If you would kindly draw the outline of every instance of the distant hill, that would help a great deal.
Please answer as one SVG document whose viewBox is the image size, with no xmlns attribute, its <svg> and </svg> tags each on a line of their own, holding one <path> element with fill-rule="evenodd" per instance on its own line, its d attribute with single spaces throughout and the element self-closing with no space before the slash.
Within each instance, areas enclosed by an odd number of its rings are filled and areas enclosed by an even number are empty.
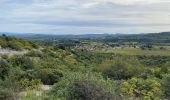
<svg viewBox="0 0 170 100">
<path fill-rule="evenodd" d="M 105 41 L 116 42 L 137 42 L 152 43 L 170 43 L 170 32 L 163 32 L 159 33 L 155 33 L 141 34 L 135 34 L 137 35 L 133 34 L 127 35 L 118 36 L 114 36 L 110 38 L 106 38 L 104 39 Z"/>
<path fill-rule="evenodd" d="M 3 34 L 5 34 L 9 36 L 13 36 L 26 39 L 40 40 L 49 39 L 84 39 L 82 38 L 86 39 L 90 38 L 88 39 L 103 39 L 107 37 L 120 36 L 124 34 L 105 34 L 107 33 L 103 34 L 90 34 L 76 35 L 60 35 L 46 34 L 41 34 L 27 33 L 22 34 L 16 33 L 12 33 L 2 32 L 1 34 L 0 32 L 1 36 Z"/>
<path fill-rule="evenodd" d="M 13 36 L 26 39 L 35 40 L 43 40 L 60 39 L 101 39 L 107 42 L 136 42 L 153 43 L 170 43 L 170 32 L 163 32 L 159 33 L 152 33 L 136 34 L 91 34 L 75 35 L 61 35 L 45 34 L 37 34 L 29 33 L 25 34 L 11 33 L 0 33 L 1 34 L 5 34 L 11 36 Z"/>
</svg>

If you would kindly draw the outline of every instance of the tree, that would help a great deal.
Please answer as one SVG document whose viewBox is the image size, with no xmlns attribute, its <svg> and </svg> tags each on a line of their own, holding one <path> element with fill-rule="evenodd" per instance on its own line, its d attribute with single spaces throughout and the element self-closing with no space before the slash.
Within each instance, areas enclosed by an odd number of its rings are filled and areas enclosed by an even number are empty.
<svg viewBox="0 0 170 100">
<path fill-rule="evenodd" d="M 2 34 L 3 37 L 6 37 L 6 34 Z"/>
</svg>

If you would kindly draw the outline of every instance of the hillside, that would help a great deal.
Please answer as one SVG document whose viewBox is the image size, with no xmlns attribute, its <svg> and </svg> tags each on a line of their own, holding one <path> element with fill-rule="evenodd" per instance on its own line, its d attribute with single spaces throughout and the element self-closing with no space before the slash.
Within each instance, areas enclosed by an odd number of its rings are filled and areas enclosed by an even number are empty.
<svg viewBox="0 0 170 100">
<path fill-rule="evenodd" d="M 30 33 L 26 34 L 22 33 L 24 34 L 14 33 L 6 33 L 7 35 L 12 36 L 16 36 L 20 38 L 31 40 L 42 41 L 48 41 L 58 39 L 65 39 L 70 40 L 75 39 L 79 40 L 77 39 L 84 40 L 82 39 L 100 40 L 98 41 L 103 40 L 105 42 L 135 42 L 151 44 L 156 44 L 169 45 L 170 41 L 170 32 L 162 32 L 160 33 L 153 33 L 137 34 L 93 34 L 77 35 L 60 35 L 44 34 L 36 34 Z M 0 34 L 4 34 L 2 33 L 0 33 Z"/>
<path fill-rule="evenodd" d="M 134 35 L 136 34 L 129 35 L 125 35 L 113 37 L 106 38 L 105 41 L 120 42 L 133 42 L 148 43 L 155 43 L 153 44 L 159 43 L 163 43 L 161 44 L 166 43 L 170 43 L 170 32 L 164 32 L 160 33 L 152 33 L 144 34 L 140 34 Z"/>
<path fill-rule="evenodd" d="M 9 37 L 4 34 L 5 35 L 0 36 L 0 47 L 4 49 L 10 49 L 17 50 L 30 49 L 34 49 L 38 48 L 38 44 L 35 43 L 35 42 L 23 40 L 24 39 L 20 39 L 13 37 Z"/>
<path fill-rule="evenodd" d="M 27 40 L 4 35 L 0 37 L 1 50 L 12 50 L 9 52 L 18 52 L 11 55 L 10 53 L 0 54 L 0 100 L 70 100 L 104 100 L 108 98 L 107 100 L 123 100 L 127 98 L 155 100 L 160 99 L 169 99 L 170 65 L 170 47 L 164 41 L 169 39 L 169 33 L 160 33 L 158 34 L 130 35 L 122 35 L 111 37 L 93 39 L 79 38 L 63 38 L 45 39 L 39 38 L 40 41 Z M 151 39 L 153 43 L 148 45 L 148 42 L 145 42 L 144 38 Z M 119 39 L 116 42 L 110 41 L 115 38 Z M 20 53 L 26 50 L 28 51 L 24 53 Z M 157 40 L 156 40 L 159 36 L 161 37 Z"/>
</svg>

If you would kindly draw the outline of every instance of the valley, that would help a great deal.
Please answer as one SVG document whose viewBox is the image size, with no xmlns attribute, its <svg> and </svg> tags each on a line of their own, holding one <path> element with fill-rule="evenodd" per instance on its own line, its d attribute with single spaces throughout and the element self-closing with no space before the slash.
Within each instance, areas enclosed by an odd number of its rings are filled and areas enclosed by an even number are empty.
<svg viewBox="0 0 170 100">
<path fill-rule="evenodd" d="M 108 97 L 108 100 L 125 100 L 128 98 L 139 99 L 153 100 L 164 99 L 169 99 L 170 59 L 170 42 L 168 42 L 170 35 L 169 33 L 151 33 L 153 34 L 137 35 L 119 35 L 121 36 L 113 35 L 104 37 L 88 38 L 88 35 L 83 38 L 76 37 L 68 38 L 58 38 L 50 37 L 34 39 L 10 36 L 4 35 L 0 36 L 0 43 L 1 47 L 0 52 L 0 99 L 5 100 L 76 100 L 103 100 Z M 155 38 L 159 35 L 159 39 Z M 148 41 L 145 41 L 147 37 Z"/>
</svg>

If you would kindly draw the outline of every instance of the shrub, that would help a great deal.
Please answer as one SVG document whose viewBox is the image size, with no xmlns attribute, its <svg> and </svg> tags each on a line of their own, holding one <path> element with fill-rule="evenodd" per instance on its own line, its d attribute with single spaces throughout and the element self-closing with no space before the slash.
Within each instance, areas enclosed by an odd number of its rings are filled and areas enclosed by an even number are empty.
<svg viewBox="0 0 170 100">
<path fill-rule="evenodd" d="M 141 76 L 144 72 L 144 67 L 140 64 L 138 60 L 134 58 L 127 59 L 119 58 L 115 58 L 115 59 L 103 62 L 97 69 L 99 71 L 103 73 L 104 75 L 105 76 L 116 80 L 127 79 L 131 78 L 132 77 L 137 77 Z"/>
<path fill-rule="evenodd" d="M 28 57 L 24 56 L 15 56 L 17 57 L 13 57 L 12 61 L 11 61 L 13 65 L 21 68 L 21 69 L 26 70 L 33 69 L 34 68 L 34 64 L 32 60 Z"/>
<path fill-rule="evenodd" d="M 0 84 L 0 100 L 17 100 L 14 98 L 17 98 L 17 94 L 19 89 L 15 79 L 11 77 L 10 77 L 6 78 L 6 79 L 2 81 L 1 79 Z"/>
<path fill-rule="evenodd" d="M 92 81 L 88 81 L 84 80 L 86 81 L 76 81 L 74 82 L 72 87 L 69 89 L 71 90 L 67 99 L 70 100 L 112 100 L 114 98 L 112 94 L 111 96 L 111 92 L 110 94 L 109 91 L 106 90 L 105 87 L 100 84 L 97 83 Z"/>
<path fill-rule="evenodd" d="M 28 79 L 22 79 L 18 82 L 20 89 L 25 90 L 29 90 L 30 88 L 30 90 L 34 89 L 38 89 L 41 87 L 39 87 L 41 83 L 40 82 L 39 80 L 35 79 L 30 80 Z"/>
<path fill-rule="evenodd" d="M 53 85 L 53 84 L 58 82 L 59 81 L 62 76 L 63 78 L 63 75 L 61 71 L 53 69 L 47 68 L 45 69 L 40 69 L 36 74 L 37 78 L 40 79 L 43 84 L 49 85 Z"/>
<path fill-rule="evenodd" d="M 164 76 L 162 80 L 162 85 L 164 92 L 165 96 L 168 98 L 170 98 L 170 74 L 168 74 Z"/>
<path fill-rule="evenodd" d="M 161 74 L 166 74 L 170 72 L 170 62 L 168 62 L 166 63 L 161 66 L 161 71 L 160 69 Z"/>
<path fill-rule="evenodd" d="M 21 47 L 21 43 L 13 41 L 9 41 L 7 45 L 8 45 L 8 48 L 16 50 L 22 50 Z"/>
<path fill-rule="evenodd" d="M 0 60 L 0 79 L 4 80 L 5 78 L 8 74 L 10 69 L 10 66 L 7 61 L 3 60 Z"/>
<path fill-rule="evenodd" d="M 153 99 L 160 99 L 160 98 L 162 94 L 161 85 L 157 80 L 153 79 L 148 79 L 144 80 L 146 79 L 137 78 L 133 78 L 127 81 L 124 81 L 120 86 L 120 90 L 123 95 L 126 96 L 139 98 L 148 99 L 146 100 L 150 99 L 148 100 Z"/>
<path fill-rule="evenodd" d="M 113 81 L 109 80 L 110 79 L 105 80 L 101 75 L 97 74 L 86 73 L 86 74 L 81 73 L 77 72 L 78 73 L 74 72 L 76 73 L 67 73 L 62 79 L 62 80 L 55 84 L 55 85 L 51 91 L 50 93 L 53 95 L 55 95 L 57 98 L 69 100 L 102 100 L 106 99 L 108 100 L 112 100 L 115 92 L 114 84 Z"/>
<path fill-rule="evenodd" d="M 165 76 L 164 75 L 169 73 L 170 71 L 170 62 L 169 62 L 162 64 L 160 68 L 158 69 L 160 70 L 158 70 L 154 73 L 156 77 L 161 79 Z"/>
<path fill-rule="evenodd" d="M 31 50 L 33 51 L 31 51 L 25 55 L 32 57 L 42 57 L 43 56 L 42 52 L 38 51 Z"/>
</svg>

